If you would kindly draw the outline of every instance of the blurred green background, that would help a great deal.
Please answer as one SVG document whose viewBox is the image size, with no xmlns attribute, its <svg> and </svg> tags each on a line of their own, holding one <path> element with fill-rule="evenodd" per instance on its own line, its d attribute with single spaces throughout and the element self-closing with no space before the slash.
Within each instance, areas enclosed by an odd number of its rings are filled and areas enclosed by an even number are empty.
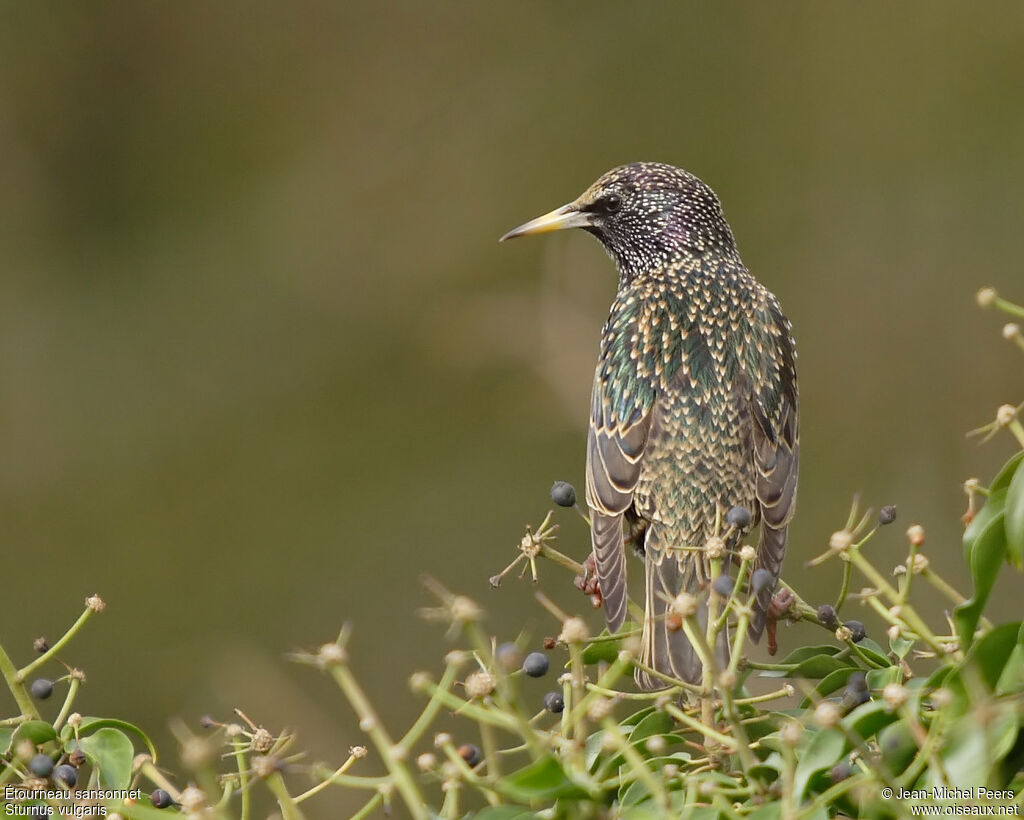
<svg viewBox="0 0 1024 820">
<path fill-rule="evenodd" d="M 1022 396 L 1020 359 L 972 297 L 985 284 L 1022 299 L 1024 5 L 927 1 L 897 4 L 749 3 L 224 3 L 3 3 L 0 33 L 0 510 L 4 535 L 2 640 L 24 660 L 36 635 L 58 636 L 90 592 L 103 594 L 109 609 L 65 655 L 90 676 L 80 711 L 130 718 L 166 739 L 168 717 L 228 716 L 235 705 L 272 729 L 295 727 L 314 756 L 337 762 L 360 736 L 340 698 L 320 676 L 282 661 L 285 651 L 330 640 L 345 619 L 354 622 L 356 668 L 397 730 L 419 710 L 405 683 L 412 670 L 440 668 L 441 631 L 414 616 L 428 600 L 417 579 L 426 571 L 489 607 L 489 629 L 507 640 L 526 625 L 536 638 L 556 630 L 523 582 L 490 591 L 485 580 L 511 560 L 524 524 L 543 517 L 552 479 L 582 483 L 584 432 L 598 331 L 614 291 L 615 273 L 596 242 L 581 232 L 497 246 L 503 231 L 573 197 L 609 166 L 646 158 L 690 168 L 719 192 L 749 268 L 779 296 L 796 328 L 803 407 L 803 479 L 787 577 L 810 590 L 832 590 L 835 565 L 808 579 L 802 566 L 841 524 L 855 491 L 869 504 L 898 503 L 901 521 L 874 546 L 883 567 L 900 559 L 907 523 L 924 523 L 932 560 L 966 588 L 959 547 L 963 479 L 989 476 L 1010 451 L 1009 438 L 980 448 L 963 434 Z M 540 586 L 570 607 L 586 606 L 561 571 L 545 568 Z M 582 558 L 587 531 L 566 513 L 561 547 Z M 996 616 L 1021 612 L 1013 580 L 1000 585 Z"/>
</svg>

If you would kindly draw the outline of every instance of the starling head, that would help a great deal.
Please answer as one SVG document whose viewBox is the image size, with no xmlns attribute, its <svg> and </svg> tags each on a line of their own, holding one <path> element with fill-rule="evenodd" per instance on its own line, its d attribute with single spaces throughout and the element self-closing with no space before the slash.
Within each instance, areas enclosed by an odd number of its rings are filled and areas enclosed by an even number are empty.
<svg viewBox="0 0 1024 820">
<path fill-rule="evenodd" d="M 641 272 L 698 259 L 710 253 L 732 255 L 736 253 L 734 240 L 715 193 L 697 177 L 681 169 L 663 163 L 632 163 L 608 171 L 575 200 L 549 213 L 530 221 L 507 233 L 502 239 L 577 227 L 594 234 L 617 264 L 622 280 L 629 281 Z"/>
</svg>

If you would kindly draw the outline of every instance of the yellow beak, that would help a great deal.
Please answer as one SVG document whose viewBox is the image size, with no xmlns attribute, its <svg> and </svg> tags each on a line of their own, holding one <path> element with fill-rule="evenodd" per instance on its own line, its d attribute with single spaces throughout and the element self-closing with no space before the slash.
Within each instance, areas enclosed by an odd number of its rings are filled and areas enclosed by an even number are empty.
<svg viewBox="0 0 1024 820">
<path fill-rule="evenodd" d="M 499 241 L 503 241 L 522 236 L 538 234 L 578 227 L 586 227 L 592 224 L 590 214 L 580 210 L 576 202 L 571 202 L 542 216 L 538 217 L 523 224 L 506 233 Z"/>
</svg>

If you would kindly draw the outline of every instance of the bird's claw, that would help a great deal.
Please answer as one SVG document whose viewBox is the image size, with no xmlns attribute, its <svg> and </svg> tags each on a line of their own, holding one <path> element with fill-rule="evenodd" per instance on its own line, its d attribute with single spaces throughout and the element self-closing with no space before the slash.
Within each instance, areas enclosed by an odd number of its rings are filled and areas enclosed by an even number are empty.
<svg viewBox="0 0 1024 820">
<path fill-rule="evenodd" d="M 588 556 L 583 565 L 584 571 L 583 575 L 577 575 L 574 580 L 574 586 L 585 594 L 590 597 L 592 605 L 596 608 L 600 608 L 603 604 L 603 597 L 600 590 L 596 566 L 596 560 L 592 551 Z"/>
</svg>

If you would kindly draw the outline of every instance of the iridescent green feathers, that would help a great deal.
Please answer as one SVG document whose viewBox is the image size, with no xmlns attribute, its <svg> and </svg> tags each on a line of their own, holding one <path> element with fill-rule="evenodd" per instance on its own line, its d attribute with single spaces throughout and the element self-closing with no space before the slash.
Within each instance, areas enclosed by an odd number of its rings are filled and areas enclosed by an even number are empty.
<svg viewBox="0 0 1024 820">
<path fill-rule="evenodd" d="M 700 678 L 701 665 L 682 631 L 668 628 L 667 603 L 683 591 L 699 597 L 698 619 L 706 618 L 707 560 L 702 551 L 725 511 L 734 506 L 746 506 L 761 523 L 757 563 L 778 579 L 794 508 L 799 456 L 796 357 L 790 325 L 774 296 L 752 277 L 742 263 L 715 193 L 693 175 L 669 165 L 638 163 L 611 170 L 574 201 L 511 232 L 510 236 L 581 226 L 600 240 L 619 268 L 619 288 L 603 331 L 593 389 L 587 451 L 587 503 L 591 510 L 593 549 L 609 627 L 618 630 L 626 615 L 626 564 L 623 527 L 625 520 L 643 548 L 647 586 L 641 663 L 662 674 L 694 682 Z M 749 633 L 759 638 L 774 583 L 760 593 Z M 640 671 L 638 685 L 651 689 L 666 685 L 659 677 Z M 729 548 L 735 548 L 747 533 L 735 533 Z M 724 642 L 716 650 L 725 661 L 728 647 Z"/>
</svg>

